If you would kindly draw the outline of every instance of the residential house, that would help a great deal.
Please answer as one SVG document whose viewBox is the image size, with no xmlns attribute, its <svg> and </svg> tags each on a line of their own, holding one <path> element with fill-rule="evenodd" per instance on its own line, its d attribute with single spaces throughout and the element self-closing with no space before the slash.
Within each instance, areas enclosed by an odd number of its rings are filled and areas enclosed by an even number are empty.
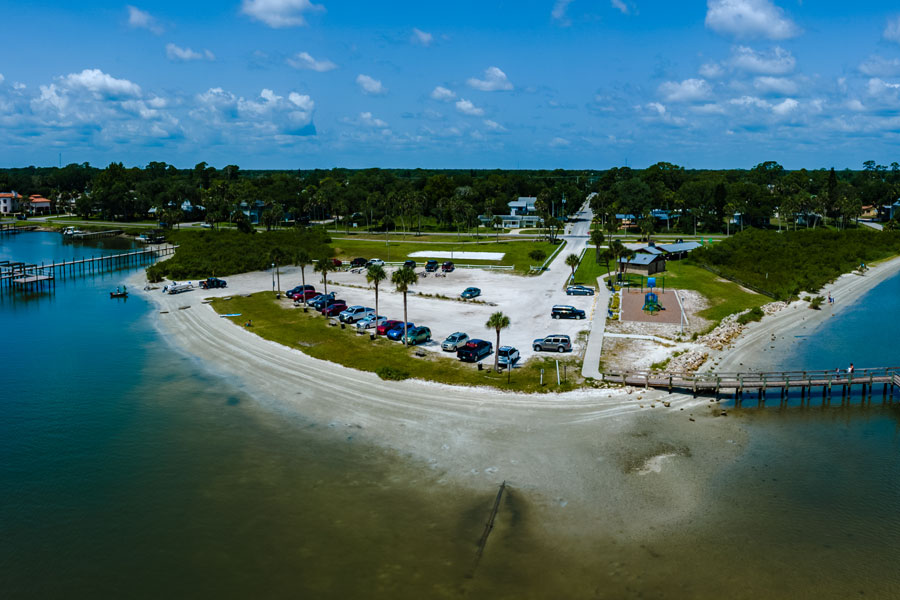
<svg viewBox="0 0 900 600">
<path fill-rule="evenodd" d="M 498 215 L 502 220 L 502 228 L 510 228 L 535 227 L 543 224 L 543 220 L 537 213 L 535 207 L 536 197 L 521 197 L 507 203 L 511 214 L 505 215 Z M 486 226 L 491 226 L 492 219 L 488 219 L 485 215 L 480 215 L 479 220 Z"/>
<path fill-rule="evenodd" d="M 13 191 L 12 192 L 0 193 L 0 214 L 6 215 L 18 212 L 19 210 L 19 202 L 21 197 L 17 192 Z"/>
<path fill-rule="evenodd" d="M 266 208 L 266 203 L 256 199 L 251 205 L 246 202 L 240 202 L 240 209 L 248 218 L 251 224 L 256 225 L 260 224 L 262 214 Z"/>
<path fill-rule="evenodd" d="M 884 205 L 879 208 L 879 220 L 885 222 L 896 218 L 900 218 L 900 198 L 893 203 L 888 205 Z"/>
<path fill-rule="evenodd" d="M 50 208 L 51 204 L 50 200 L 40 195 L 32 195 L 29 197 L 30 213 L 34 215 L 41 214 L 45 215 L 50 214 Z"/>
</svg>

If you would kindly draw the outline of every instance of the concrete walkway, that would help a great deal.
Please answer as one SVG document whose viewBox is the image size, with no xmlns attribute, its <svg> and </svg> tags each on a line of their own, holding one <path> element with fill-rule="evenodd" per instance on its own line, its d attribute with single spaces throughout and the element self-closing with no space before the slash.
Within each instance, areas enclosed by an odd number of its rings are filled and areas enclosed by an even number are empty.
<svg viewBox="0 0 900 600">
<path fill-rule="evenodd" d="M 604 278 L 598 276 L 597 281 L 596 301 L 592 316 L 590 334 L 586 346 L 582 371 L 582 376 L 588 378 L 601 379 L 599 368 L 608 309 L 610 298 L 610 292 L 605 283 Z"/>
</svg>

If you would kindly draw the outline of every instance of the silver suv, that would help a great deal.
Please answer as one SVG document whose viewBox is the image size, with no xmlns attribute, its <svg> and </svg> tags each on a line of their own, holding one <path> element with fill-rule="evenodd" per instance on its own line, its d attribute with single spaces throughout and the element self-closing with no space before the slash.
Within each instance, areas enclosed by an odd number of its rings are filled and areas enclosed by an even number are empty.
<svg viewBox="0 0 900 600">
<path fill-rule="evenodd" d="M 572 345 L 569 335 L 553 334 L 543 338 L 538 338 L 533 341 L 533 351 L 552 351 L 563 352 L 572 350 Z"/>
<path fill-rule="evenodd" d="M 447 337 L 443 342 L 441 346 L 443 351 L 456 351 L 467 343 L 470 338 L 466 333 L 456 332 Z"/>
</svg>

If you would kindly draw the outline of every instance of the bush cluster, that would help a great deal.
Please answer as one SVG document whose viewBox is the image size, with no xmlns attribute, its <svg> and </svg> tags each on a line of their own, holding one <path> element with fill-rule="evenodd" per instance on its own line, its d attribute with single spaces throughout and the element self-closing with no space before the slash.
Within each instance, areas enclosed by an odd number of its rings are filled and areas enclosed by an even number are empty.
<svg viewBox="0 0 900 600">
<path fill-rule="evenodd" d="M 388 366 L 382 366 L 375 371 L 380 378 L 384 380 L 390 380 L 399 381 L 407 379 L 411 376 L 408 372 Z"/>
<path fill-rule="evenodd" d="M 282 265 L 293 264 L 293 255 L 300 250 L 306 251 L 313 258 L 330 258 L 333 252 L 329 245 L 330 239 L 322 230 L 310 230 L 273 231 L 263 234 L 247 234 L 232 230 L 172 232 L 168 239 L 179 246 L 173 257 L 153 265 L 146 270 L 149 281 L 160 281 L 164 278 L 179 280 L 200 279 L 212 276 L 222 277 L 234 274 L 267 269 L 271 263 L 271 252 L 277 248 L 286 256 Z"/>
<path fill-rule="evenodd" d="M 851 271 L 861 264 L 878 260 L 900 253 L 900 232 L 880 232 L 869 230 L 839 230 L 817 229 L 779 232 L 765 230 L 749 229 L 719 243 L 695 250 L 691 255 L 690 263 L 712 266 L 726 275 L 737 278 L 753 286 L 770 292 L 778 299 L 784 300 L 798 296 L 801 291 L 816 291 L 840 275 Z"/>
<path fill-rule="evenodd" d="M 760 321 L 764 315 L 763 310 L 759 307 L 755 307 L 742 314 L 737 318 L 737 322 L 742 325 L 745 325 L 750 322 Z"/>
</svg>

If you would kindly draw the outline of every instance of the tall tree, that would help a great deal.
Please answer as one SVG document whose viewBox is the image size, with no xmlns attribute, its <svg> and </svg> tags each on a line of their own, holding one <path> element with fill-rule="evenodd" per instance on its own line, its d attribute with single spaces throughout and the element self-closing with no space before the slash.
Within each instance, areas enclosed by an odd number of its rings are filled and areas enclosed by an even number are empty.
<svg viewBox="0 0 900 600">
<path fill-rule="evenodd" d="M 280 280 L 280 266 L 285 262 L 286 256 L 285 250 L 281 246 L 276 246 L 271 248 L 268 254 L 269 261 L 274 264 L 276 270 L 277 280 L 277 294 L 281 295 Z"/>
<path fill-rule="evenodd" d="M 494 366 L 494 370 L 497 371 L 499 362 L 500 334 L 501 330 L 510 327 L 510 318 L 499 311 L 492 313 L 485 325 L 486 329 L 494 329 L 496 332 L 496 345 L 494 351 L 495 357 Z M 512 364 L 510 364 L 508 368 L 512 368 Z"/>
<path fill-rule="evenodd" d="M 574 283 L 574 275 L 580 261 L 578 255 L 574 253 L 572 253 L 567 256 L 565 260 L 565 264 L 571 268 L 571 279 Z"/>
<path fill-rule="evenodd" d="M 323 256 L 317 260 L 314 267 L 314 271 L 322 274 L 322 278 L 324 293 L 326 295 L 328 294 L 327 289 L 327 277 L 329 272 L 336 270 L 336 267 L 330 257 Z"/>
<path fill-rule="evenodd" d="M 379 283 L 387 278 L 387 274 L 382 265 L 372 265 L 367 268 L 366 278 L 367 282 L 374 284 L 375 296 L 375 304 L 376 324 L 377 326 L 377 317 L 379 314 Z"/>
<path fill-rule="evenodd" d="M 396 291 L 401 292 L 403 297 L 404 322 L 403 343 L 407 345 L 408 323 L 407 298 L 407 294 L 410 286 L 418 283 L 418 276 L 412 268 L 404 267 L 395 271 L 391 276 L 391 280 L 395 287 Z"/>
<path fill-rule="evenodd" d="M 301 268 L 301 281 L 304 289 L 303 298 L 303 304 L 306 305 L 305 272 L 305 267 L 312 263 L 312 260 L 308 252 L 303 249 L 295 250 L 293 257 L 293 263 Z"/>
</svg>

